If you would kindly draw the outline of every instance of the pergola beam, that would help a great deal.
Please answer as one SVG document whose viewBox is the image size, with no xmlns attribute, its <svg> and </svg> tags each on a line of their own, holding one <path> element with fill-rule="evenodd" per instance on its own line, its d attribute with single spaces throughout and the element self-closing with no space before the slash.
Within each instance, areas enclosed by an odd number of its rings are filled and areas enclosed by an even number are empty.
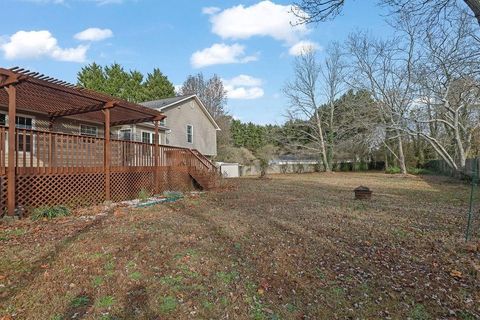
<svg viewBox="0 0 480 320">
<path fill-rule="evenodd" d="M 149 117 L 147 118 L 141 118 L 129 120 L 124 120 L 113 122 L 111 122 L 111 126 L 125 125 L 128 124 L 134 124 L 146 122 L 153 122 L 155 117 Z"/>
<path fill-rule="evenodd" d="M 91 112 L 103 110 L 105 105 L 104 103 L 99 103 L 97 104 L 84 107 L 73 108 L 56 112 L 51 112 L 47 114 L 52 118 L 56 118 L 68 116 L 77 115 Z"/>
</svg>

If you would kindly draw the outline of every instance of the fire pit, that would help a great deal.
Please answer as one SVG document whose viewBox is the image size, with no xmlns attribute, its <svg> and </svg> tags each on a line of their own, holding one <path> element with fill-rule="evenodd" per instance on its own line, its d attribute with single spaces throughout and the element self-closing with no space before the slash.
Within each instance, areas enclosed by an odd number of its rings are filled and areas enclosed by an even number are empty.
<svg viewBox="0 0 480 320">
<path fill-rule="evenodd" d="M 360 186 L 354 189 L 355 196 L 355 199 L 362 200 L 366 200 L 371 199 L 372 192 L 368 187 L 362 186 Z"/>
</svg>

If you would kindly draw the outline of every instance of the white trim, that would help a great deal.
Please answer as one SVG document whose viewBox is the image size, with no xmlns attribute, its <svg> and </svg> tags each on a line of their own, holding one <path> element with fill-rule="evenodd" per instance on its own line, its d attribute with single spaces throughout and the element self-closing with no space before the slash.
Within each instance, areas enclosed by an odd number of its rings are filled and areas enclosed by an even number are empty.
<svg viewBox="0 0 480 320">
<path fill-rule="evenodd" d="M 186 143 L 191 144 L 195 143 L 194 142 L 194 126 L 190 124 L 186 124 Z M 191 127 L 191 140 L 189 143 L 188 138 L 189 134 L 188 131 L 188 127 Z"/>
</svg>

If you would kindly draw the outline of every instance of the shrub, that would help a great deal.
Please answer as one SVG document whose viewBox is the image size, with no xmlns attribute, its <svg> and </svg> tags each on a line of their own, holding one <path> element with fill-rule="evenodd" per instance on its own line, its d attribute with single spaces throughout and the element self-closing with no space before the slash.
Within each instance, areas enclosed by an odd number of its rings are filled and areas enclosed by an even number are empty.
<svg viewBox="0 0 480 320">
<path fill-rule="evenodd" d="M 347 162 L 341 162 L 340 165 L 340 171 L 345 172 L 352 171 L 352 164 Z"/>
<path fill-rule="evenodd" d="M 304 172 L 305 171 L 305 167 L 304 164 L 300 163 L 294 165 L 294 171 L 295 173 L 300 174 Z"/>
<path fill-rule="evenodd" d="M 399 167 L 393 166 L 394 167 L 389 167 L 385 169 L 385 173 L 390 174 L 397 174 L 401 173 L 401 169 Z"/>
<path fill-rule="evenodd" d="M 45 206 L 43 207 L 35 208 L 31 216 L 31 219 L 36 220 L 45 218 L 50 219 L 54 219 L 52 218 L 67 216 L 71 215 L 71 212 L 69 208 L 64 206 L 55 206 L 47 207 L 49 206 Z"/>
<path fill-rule="evenodd" d="M 280 170 L 280 171 L 282 174 L 286 174 L 288 171 L 288 164 L 281 164 L 280 166 L 279 164 Z"/>
<path fill-rule="evenodd" d="M 428 170 L 423 168 L 419 168 L 411 167 L 407 169 L 407 172 L 413 175 L 419 175 L 428 174 L 431 172 Z"/>
<path fill-rule="evenodd" d="M 146 202 L 151 196 L 150 192 L 147 189 L 143 188 L 142 188 L 138 194 L 138 200 L 139 198 L 141 202 Z"/>
</svg>

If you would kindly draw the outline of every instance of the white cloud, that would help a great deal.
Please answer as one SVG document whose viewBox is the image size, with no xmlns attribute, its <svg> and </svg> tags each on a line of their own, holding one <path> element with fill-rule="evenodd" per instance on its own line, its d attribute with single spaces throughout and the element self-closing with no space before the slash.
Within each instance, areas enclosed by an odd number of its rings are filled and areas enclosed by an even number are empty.
<svg viewBox="0 0 480 320">
<path fill-rule="evenodd" d="M 264 91 L 261 86 L 264 82 L 260 79 L 247 75 L 243 75 L 243 74 L 238 76 L 231 79 L 222 79 L 228 98 L 233 99 L 256 99 L 261 97 L 264 95 Z"/>
<path fill-rule="evenodd" d="M 221 9 L 217 7 L 205 7 L 203 8 L 202 9 L 202 13 L 208 15 L 212 15 L 217 13 L 221 11 Z"/>
<path fill-rule="evenodd" d="M 302 54 L 306 53 L 310 51 L 314 51 L 321 50 L 321 46 L 317 43 L 310 41 L 306 40 L 302 40 L 293 45 L 289 50 L 289 54 L 294 56 L 298 56 Z"/>
<path fill-rule="evenodd" d="M 49 57 L 59 61 L 82 62 L 86 61 L 86 53 L 89 47 L 85 45 L 80 45 L 73 48 L 61 48 L 58 44 L 58 42 L 49 31 L 45 30 L 39 31 L 18 31 L 7 39 L 0 47 L 4 54 L 5 59 L 23 59 Z"/>
<path fill-rule="evenodd" d="M 224 85 L 237 86 L 261 86 L 262 84 L 262 80 L 248 75 L 246 75 L 242 74 L 238 76 L 231 79 L 222 79 Z"/>
<path fill-rule="evenodd" d="M 212 15 L 210 19 L 212 26 L 212 32 L 225 39 L 247 39 L 254 36 L 268 36 L 288 44 L 292 44 L 298 41 L 309 32 L 308 28 L 303 24 L 294 26 L 295 16 L 291 13 L 292 5 L 282 5 L 276 4 L 270 1 L 262 1 L 258 3 L 248 7 L 241 5 L 235 6 Z"/>
<path fill-rule="evenodd" d="M 91 28 L 87 29 L 76 34 L 75 34 L 74 38 L 78 40 L 85 41 L 100 41 L 109 38 L 113 36 L 113 32 L 109 29 Z"/>
<path fill-rule="evenodd" d="M 241 63 L 245 63 L 257 60 L 257 56 L 245 56 L 245 46 L 238 44 L 229 45 L 221 43 L 222 44 L 214 44 L 210 47 L 205 49 L 194 52 L 191 57 L 191 63 L 194 68 L 199 68 L 212 65 L 221 64 Z"/>
</svg>

